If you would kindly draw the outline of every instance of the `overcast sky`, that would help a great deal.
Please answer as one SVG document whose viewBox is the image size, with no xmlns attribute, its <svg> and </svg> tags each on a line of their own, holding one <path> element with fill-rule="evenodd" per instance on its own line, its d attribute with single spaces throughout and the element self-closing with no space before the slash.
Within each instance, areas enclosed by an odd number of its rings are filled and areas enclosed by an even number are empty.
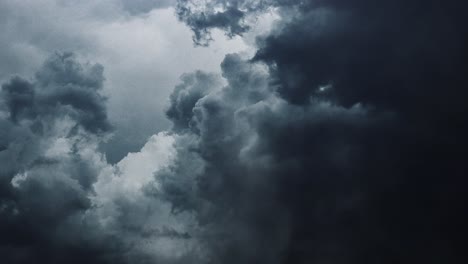
<svg viewBox="0 0 468 264">
<path fill-rule="evenodd" d="M 170 93 L 183 73 L 198 70 L 219 72 L 219 65 L 227 53 L 247 51 L 249 46 L 239 37 L 229 39 L 221 32 L 214 33 L 217 40 L 209 47 L 194 47 L 191 30 L 176 18 L 172 1 L 139 0 L 135 1 L 117 0 L 91 1 L 67 1 L 34 0 L 18 1 L 2 0 L 0 4 L 1 24 L 0 79 L 5 80 L 14 74 L 31 77 L 47 56 L 56 52 L 73 52 L 84 59 L 98 62 L 104 66 L 106 79 L 103 92 L 109 99 L 107 104 L 109 117 L 115 127 L 114 136 L 106 147 L 110 161 L 115 162 L 122 158 L 129 151 L 137 151 L 152 134 L 170 127 L 170 122 L 165 118 L 164 111 Z"/>
<path fill-rule="evenodd" d="M 247 263 L 264 264 L 465 263 L 464 235 L 468 163 L 467 54 L 468 41 L 466 4 L 453 0 L 109 0 L 0 0 L 0 264 L 84 263 L 95 264 L 232 264 Z"/>
</svg>

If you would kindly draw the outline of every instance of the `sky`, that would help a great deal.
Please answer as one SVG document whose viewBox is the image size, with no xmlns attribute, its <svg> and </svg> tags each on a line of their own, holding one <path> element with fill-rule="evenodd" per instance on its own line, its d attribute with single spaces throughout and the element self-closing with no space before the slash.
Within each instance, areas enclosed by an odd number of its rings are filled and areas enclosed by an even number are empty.
<svg viewBox="0 0 468 264">
<path fill-rule="evenodd" d="M 251 263 L 259 264 L 466 263 L 465 239 L 466 179 L 468 171 L 467 60 L 468 34 L 465 2 L 454 0 L 153 0 L 0 0 L 0 263 L 13 264 L 72 263 L 107 264 L 210 264 Z"/>
</svg>

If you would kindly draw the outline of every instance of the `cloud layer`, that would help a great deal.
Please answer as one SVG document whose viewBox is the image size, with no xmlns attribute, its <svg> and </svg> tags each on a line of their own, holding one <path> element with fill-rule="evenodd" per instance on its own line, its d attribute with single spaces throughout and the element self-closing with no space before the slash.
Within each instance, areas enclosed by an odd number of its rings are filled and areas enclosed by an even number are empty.
<svg viewBox="0 0 468 264">
<path fill-rule="evenodd" d="M 247 35 L 261 15 L 273 11 L 278 17 L 270 31 L 256 37 L 256 54 L 234 53 L 225 56 L 217 74 L 199 70 L 184 74 L 170 95 L 165 113 L 172 124 L 171 130 L 152 135 L 139 152 L 129 153 L 119 162 L 110 165 L 99 147 L 112 133 L 103 89 L 104 69 L 102 65 L 83 61 L 71 53 L 56 53 L 47 59 L 32 79 L 13 77 L 3 83 L 0 99 L 0 251 L 6 263 L 277 263 L 464 263 L 466 253 L 463 247 L 467 134 L 466 83 L 466 36 L 464 4 L 456 1 L 385 1 L 378 4 L 371 0 L 291 1 L 179 1 L 175 5 L 176 16 L 192 30 L 194 45 L 212 45 L 211 31 L 221 30 L 229 37 Z M 154 5 L 140 0 L 128 12 L 133 15 L 150 12 Z"/>
</svg>

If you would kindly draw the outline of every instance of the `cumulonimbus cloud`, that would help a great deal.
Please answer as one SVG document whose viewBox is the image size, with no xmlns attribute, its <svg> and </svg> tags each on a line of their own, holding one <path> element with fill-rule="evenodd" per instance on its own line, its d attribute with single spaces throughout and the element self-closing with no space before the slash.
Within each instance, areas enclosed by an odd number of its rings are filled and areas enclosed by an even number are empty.
<svg viewBox="0 0 468 264">
<path fill-rule="evenodd" d="M 340 1 L 180 1 L 177 7 L 179 18 L 193 29 L 195 44 L 208 44 L 210 29 L 225 30 L 228 36 L 241 35 L 249 29 L 249 17 L 273 8 L 281 18 L 270 33 L 257 39 L 258 50 L 252 58 L 237 54 L 228 54 L 221 65 L 221 76 L 199 71 L 184 75 L 168 100 L 167 116 L 174 123 L 171 130 L 151 137 L 140 152 L 129 154 L 116 165 L 108 165 L 98 147 L 109 129 L 103 98 L 99 92 L 103 79 L 103 68 L 97 65 L 79 63 L 69 54 L 56 55 L 50 58 L 32 81 L 17 77 L 4 84 L 2 90 L 0 160 L 2 165 L 0 186 L 1 246 L 9 263 L 30 263 L 34 260 L 50 263 L 225 263 L 405 263 L 425 262 L 463 263 L 463 214 L 465 206 L 464 177 L 466 170 L 466 119 L 465 36 L 463 4 L 455 1 L 385 1 L 378 4 L 371 0 Z"/>
</svg>

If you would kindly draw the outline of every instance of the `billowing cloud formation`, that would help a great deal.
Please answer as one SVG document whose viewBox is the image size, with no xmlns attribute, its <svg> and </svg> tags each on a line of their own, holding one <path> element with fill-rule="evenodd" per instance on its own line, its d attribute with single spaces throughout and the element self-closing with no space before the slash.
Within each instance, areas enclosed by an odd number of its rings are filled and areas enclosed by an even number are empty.
<svg viewBox="0 0 468 264">
<path fill-rule="evenodd" d="M 199 222 L 210 235 L 205 240 L 215 263 L 282 263 L 291 257 L 287 255 L 297 250 L 313 251 L 322 245 L 312 239 L 326 239 L 326 233 L 340 227 L 333 221 L 339 221 L 341 214 L 352 214 L 362 206 L 359 202 L 366 194 L 359 190 L 359 181 L 366 177 L 359 175 L 353 176 L 361 169 L 367 138 L 379 132 L 379 125 L 385 125 L 392 117 L 388 114 L 375 114 L 359 104 L 346 108 L 327 101 L 313 100 L 306 106 L 295 106 L 277 96 L 270 84 L 268 68 L 264 65 L 247 62 L 238 55 L 228 55 L 222 65 L 223 75 L 229 83 L 226 87 L 217 89 L 202 98 L 193 106 L 188 131 L 184 129 L 183 136 L 191 139 L 186 141 L 174 165 L 158 173 L 162 192 L 178 211 L 194 212 Z M 197 157 L 200 170 L 195 168 L 193 155 Z M 305 256 L 304 261 L 313 259 Z M 205 77 L 198 74 L 200 80 Z M 187 150 L 193 154 L 186 155 Z M 307 234 L 296 233 L 303 231 Z"/>
<path fill-rule="evenodd" d="M 241 35 L 250 28 L 249 19 L 264 11 L 275 11 L 280 17 L 270 34 L 257 38 L 258 50 L 252 59 L 240 54 L 228 54 L 221 65 L 221 76 L 200 71 L 184 75 L 169 98 L 166 114 L 173 123 L 172 130 L 152 136 L 140 152 L 130 153 L 115 165 L 109 165 L 96 146 L 106 138 L 108 127 L 103 98 L 99 92 L 103 80 L 102 66 L 78 63 L 70 54 L 57 55 L 48 60 L 33 80 L 14 78 L 2 85 L 0 161 L 2 165 L 0 173 L 0 249 L 8 263 L 304 263 L 464 263 L 463 230 L 466 205 L 465 187 L 467 134 L 465 77 L 466 37 L 464 4 L 453 1 L 387 1 L 377 4 L 369 0 L 341 1 L 181 1 L 177 4 L 179 18 L 193 28 L 195 44 L 206 44 L 211 29 L 225 30 L 228 36 Z"/>
<path fill-rule="evenodd" d="M 159 0 L 83 0 L 79 1 L 69 0 L 1 0 L 0 5 L 0 64 L 0 83 L 5 83 L 11 75 L 32 76 L 48 56 L 55 51 L 72 51 L 86 60 L 97 61 L 106 68 L 106 80 L 102 91 L 108 98 L 108 118 L 115 128 L 112 138 L 102 146 L 110 163 L 116 163 L 130 151 L 138 151 L 152 134 L 168 129 L 171 124 L 165 117 L 164 110 L 167 98 L 183 73 L 197 70 L 212 71 L 219 71 L 219 65 L 226 54 L 247 48 L 240 38 L 226 39 L 220 31 L 212 35 L 218 41 L 208 48 L 197 48 L 192 44 L 190 28 L 178 21 L 171 1 Z"/>
<path fill-rule="evenodd" d="M 174 124 L 173 130 L 177 131 L 186 129 L 189 127 L 193 114 L 192 110 L 198 100 L 210 93 L 213 88 L 221 86 L 221 77 L 214 74 L 209 74 L 199 71 L 192 74 L 186 74 L 181 77 L 183 83 L 176 86 L 173 92 L 170 96 L 170 105 L 166 112 L 168 117 Z"/>
<path fill-rule="evenodd" d="M 225 237 L 212 242 L 218 262 L 225 263 L 363 263 L 461 262 L 464 256 L 460 231 L 466 199 L 464 193 L 466 133 L 466 79 L 464 74 L 467 36 L 465 27 L 464 4 L 453 1 L 392 1 L 376 4 L 372 1 L 285 1 L 272 4 L 284 18 L 271 35 L 258 40 L 259 49 L 251 63 L 229 54 L 221 66 L 229 85 L 202 98 L 193 107 L 189 128 L 199 141 L 193 149 L 203 159 L 205 170 L 197 178 L 196 190 L 206 205 L 192 204 L 202 222 L 208 222 Z M 247 1 L 216 1 L 202 6 L 199 13 L 180 13 L 195 31 L 195 39 L 215 27 L 233 34 L 232 28 L 243 27 L 240 18 L 249 15 L 249 10 L 241 6 Z M 228 23 L 191 23 L 200 18 L 211 18 Z M 261 72 L 251 69 L 263 64 L 269 69 Z M 230 7 L 243 14 L 233 16 Z M 177 201 L 185 200 L 175 195 Z"/>
<path fill-rule="evenodd" d="M 80 220 L 78 215 L 91 206 L 91 202 L 86 195 L 92 191 L 92 185 L 98 174 L 95 168 L 93 150 L 97 138 L 109 129 L 103 98 L 99 93 L 103 82 L 103 68 L 98 64 L 79 64 L 71 54 L 56 54 L 47 60 L 33 80 L 26 80 L 16 76 L 2 86 L 2 116 L 1 121 L 2 141 L 0 181 L 1 247 L 5 263 L 31 263 L 36 259 L 56 263 L 75 259 L 76 263 L 86 260 L 86 251 L 91 249 L 74 240 L 74 233 L 79 234 L 79 230 L 67 227 Z"/>
<path fill-rule="evenodd" d="M 46 62 L 41 71 L 36 73 L 36 83 L 31 83 L 19 77 L 14 78 L 8 83 L 2 86 L 5 101 L 9 111 L 11 120 L 16 123 L 22 120 L 32 120 L 44 118 L 56 118 L 56 115 L 65 115 L 77 120 L 77 124 L 81 125 L 86 129 L 93 132 L 107 131 L 110 126 L 107 120 L 107 114 L 103 105 L 105 100 L 98 92 L 102 87 L 103 79 L 103 67 L 97 64 L 91 66 L 87 65 L 84 67 L 73 60 L 72 54 L 67 53 L 63 54 L 57 54 Z"/>
<path fill-rule="evenodd" d="M 212 40 L 211 33 L 212 29 L 219 29 L 225 32 L 228 37 L 241 36 L 251 28 L 250 22 L 255 23 L 257 16 L 267 11 L 271 11 L 275 8 L 293 6 L 303 3 L 298 0 L 224 0 L 216 1 L 194 0 L 177 0 L 176 10 L 178 18 L 189 26 L 194 33 L 193 40 L 195 45 L 208 46 Z"/>
<path fill-rule="evenodd" d="M 156 261 L 175 263 L 196 254 L 188 254 L 197 249 L 189 232 L 192 227 L 189 213 L 172 214 L 170 204 L 155 199 L 144 191 L 143 187 L 154 181 L 153 173 L 169 164 L 174 157 L 173 137 L 163 133 L 153 136 L 138 153 L 131 153 L 114 166 L 107 164 L 104 154 L 99 152 L 98 144 L 107 138 L 110 126 L 106 117 L 105 99 L 100 93 L 103 80 L 103 68 L 100 64 L 81 63 L 70 53 L 57 53 L 48 59 L 32 80 L 14 77 L 2 86 L 1 100 L 0 183 L 0 248 L 3 263 L 149 263 Z"/>
</svg>

